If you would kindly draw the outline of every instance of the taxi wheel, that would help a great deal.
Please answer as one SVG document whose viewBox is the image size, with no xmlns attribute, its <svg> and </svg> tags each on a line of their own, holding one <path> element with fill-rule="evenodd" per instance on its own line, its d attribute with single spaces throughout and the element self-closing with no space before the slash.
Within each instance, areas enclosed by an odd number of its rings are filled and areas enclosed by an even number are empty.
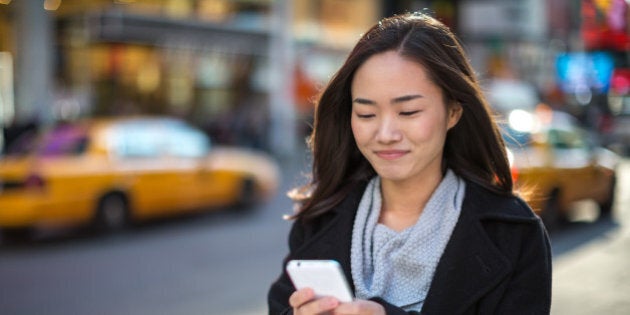
<svg viewBox="0 0 630 315">
<path fill-rule="evenodd" d="M 242 182 L 240 189 L 236 206 L 239 209 L 247 209 L 251 208 L 254 204 L 256 200 L 256 184 L 254 180 L 250 178 L 245 178 Z"/>
<path fill-rule="evenodd" d="M 3 243 L 8 244 L 12 244 L 26 242 L 30 241 L 33 237 L 33 229 L 29 227 L 22 227 L 18 228 L 4 228 L 0 230 L 0 237 Z"/>
<path fill-rule="evenodd" d="M 615 196 L 616 182 L 616 178 L 614 175 L 611 179 L 611 183 L 610 185 L 608 199 L 604 202 L 599 205 L 600 207 L 600 216 L 606 216 L 611 214 L 613 206 Z"/>
<path fill-rule="evenodd" d="M 560 211 L 560 192 L 557 188 L 551 192 L 541 214 L 541 218 L 545 226 L 549 231 L 557 229 L 563 218 Z"/>
<path fill-rule="evenodd" d="M 95 229 L 99 232 L 109 232 L 123 229 L 127 226 L 129 219 L 129 214 L 127 201 L 123 194 L 113 193 L 105 196 L 99 201 L 94 224 Z"/>
</svg>

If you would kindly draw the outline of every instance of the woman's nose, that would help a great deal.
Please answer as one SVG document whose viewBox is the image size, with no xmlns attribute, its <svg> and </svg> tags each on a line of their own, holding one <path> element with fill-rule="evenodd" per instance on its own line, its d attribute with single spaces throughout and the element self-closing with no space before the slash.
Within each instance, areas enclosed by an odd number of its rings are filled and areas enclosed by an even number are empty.
<svg viewBox="0 0 630 315">
<path fill-rule="evenodd" d="M 400 141 L 402 138 L 402 134 L 399 128 L 399 126 L 395 118 L 389 117 L 384 117 L 380 122 L 378 131 L 377 136 L 377 141 L 384 143 L 390 143 Z"/>
</svg>

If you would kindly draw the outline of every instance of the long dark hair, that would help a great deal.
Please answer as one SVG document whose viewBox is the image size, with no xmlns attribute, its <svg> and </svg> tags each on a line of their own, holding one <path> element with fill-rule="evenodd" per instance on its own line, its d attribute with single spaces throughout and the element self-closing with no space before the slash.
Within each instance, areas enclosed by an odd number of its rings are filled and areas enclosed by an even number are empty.
<svg viewBox="0 0 630 315">
<path fill-rule="evenodd" d="M 295 190 L 291 197 L 299 201 L 300 208 L 294 218 L 310 219 L 325 213 L 339 203 L 356 183 L 367 180 L 377 174 L 356 146 L 351 129 L 351 83 L 357 68 L 373 55 L 389 51 L 394 51 L 424 66 L 433 82 L 441 88 L 446 104 L 460 104 L 464 110 L 457 124 L 448 131 L 443 154 L 446 166 L 465 179 L 500 194 L 513 194 L 513 186 L 510 169 L 503 141 L 473 70 L 459 41 L 449 28 L 434 18 L 422 13 L 411 13 L 383 19 L 362 36 L 346 60 L 319 97 L 315 113 L 314 129 L 309 139 L 309 144 L 313 154 L 312 178 L 310 183 Z"/>
</svg>

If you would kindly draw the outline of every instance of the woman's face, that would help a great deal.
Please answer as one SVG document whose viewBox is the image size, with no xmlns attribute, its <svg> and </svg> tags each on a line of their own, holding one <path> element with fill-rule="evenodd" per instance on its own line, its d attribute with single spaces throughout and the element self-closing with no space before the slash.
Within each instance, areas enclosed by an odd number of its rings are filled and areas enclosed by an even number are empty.
<svg viewBox="0 0 630 315">
<path fill-rule="evenodd" d="M 351 85 L 352 105 L 351 125 L 355 141 L 359 149 L 383 180 L 396 181 L 422 180 L 427 174 L 433 177 L 441 171 L 442 155 L 447 131 L 456 124 L 461 114 L 460 105 L 446 107 L 441 89 L 431 81 L 425 69 L 421 64 L 402 57 L 393 50 L 371 56 L 357 69 Z"/>
</svg>

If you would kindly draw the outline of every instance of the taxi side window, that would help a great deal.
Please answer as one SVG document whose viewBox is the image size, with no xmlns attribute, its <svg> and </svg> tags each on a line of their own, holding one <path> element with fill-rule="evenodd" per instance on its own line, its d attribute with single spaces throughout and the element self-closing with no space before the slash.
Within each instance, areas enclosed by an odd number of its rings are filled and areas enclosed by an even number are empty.
<svg viewBox="0 0 630 315">
<path fill-rule="evenodd" d="M 119 127 L 115 133 L 114 141 L 117 154 L 122 157 L 140 158 L 141 157 L 158 157 L 161 153 L 161 148 L 163 145 L 163 138 L 159 129 L 150 124 L 144 123 L 135 123 L 133 124 L 126 124 Z"/>
<path fill-rule="evenodd" d="M 166 141 L 164 149 L 165 149 L 165 153 L 171 156 L 180 157 L 193 158 L 202 157 L 208 153 L 210 146 L 210 142 L 207 136 L 200 131 L 183 124 L 172 124 L 165 128 L 167 132 L 164 140 Z"/>
</svg>

